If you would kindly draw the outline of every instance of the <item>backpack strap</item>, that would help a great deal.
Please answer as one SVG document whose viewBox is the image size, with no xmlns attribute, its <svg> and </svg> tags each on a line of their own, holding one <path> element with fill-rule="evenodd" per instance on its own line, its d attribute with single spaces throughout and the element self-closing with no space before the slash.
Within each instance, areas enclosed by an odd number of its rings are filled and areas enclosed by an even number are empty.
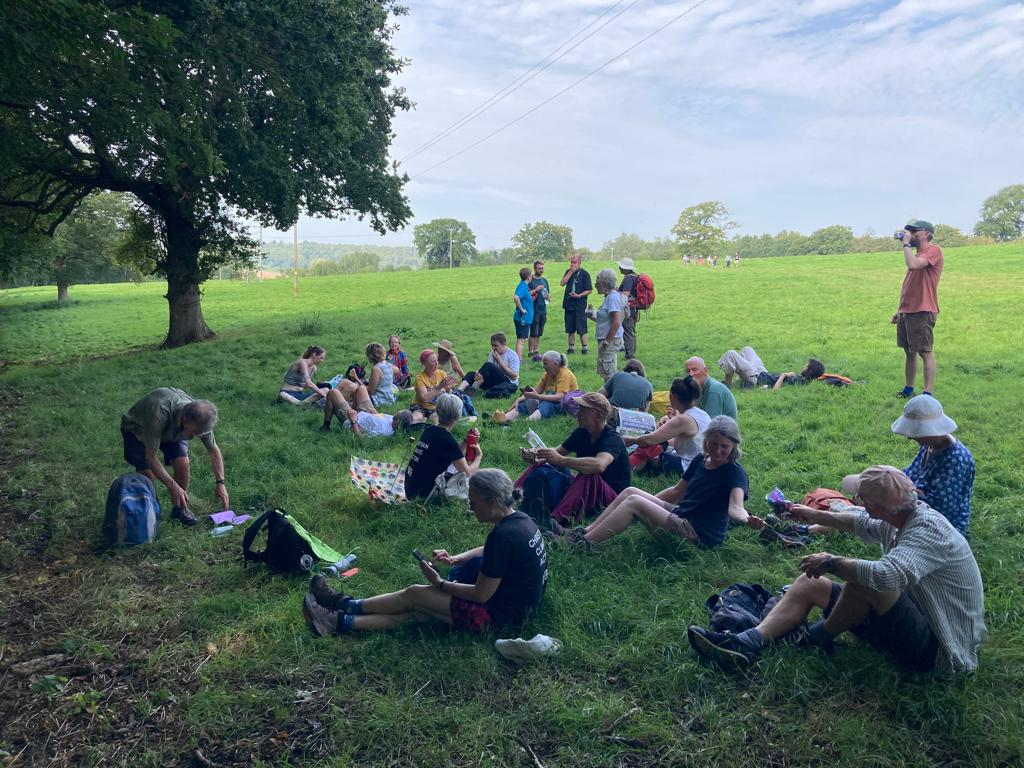
<svg viewBox="0 0 1024 768">
<path fill-rule="evenodd" d="M 245 562 L 265 562 L 266 558 L 266 550 L 255 552 L 252 549 L 253 542 L 260 531 L 267 526 L 270 516 L 275 514 L 278 511 L 273 509 L 265 512 L 250 524 L 245 532 L 242 544 L 243 548 L 243 554 Z"/>
</svg>

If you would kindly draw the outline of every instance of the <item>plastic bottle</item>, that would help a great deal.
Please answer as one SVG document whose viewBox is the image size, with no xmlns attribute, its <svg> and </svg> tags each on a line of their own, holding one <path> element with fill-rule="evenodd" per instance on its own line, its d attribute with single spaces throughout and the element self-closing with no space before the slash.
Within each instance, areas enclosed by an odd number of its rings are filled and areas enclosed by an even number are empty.
<svg viewBox="0 0 1024 768">
<path fill-rule="evenodd" d="M 356 559 L 356 555 L 352 553 L 343 558 L 339 561 L 329 566 L 324 570 L 324 574 L 330 576 L 336 576 L 350 568 Z"/>
<path fill-rule="evenodd" d="M 214 528 L 210 531 L 210 535 L 214 537 L 222 537 L 228 535 L 233 529 L 234 526 L 230 524 L 226 524 Z"/>
<path fill-rule="evenodd" d="M 468 430 L 466 441 L 466 450 L 465 455 L 466 461 L 472 463 L 475 459 L 478 453 L 479 439 L 479 430 L 475 428 Z"/>
<path fill-rule="evenodd" d="M 545 448 L 547 446 L 537 433 L 532 429 L 528 429 L 525 434 L 525 437 L 533 449 Z"/>
</svg>

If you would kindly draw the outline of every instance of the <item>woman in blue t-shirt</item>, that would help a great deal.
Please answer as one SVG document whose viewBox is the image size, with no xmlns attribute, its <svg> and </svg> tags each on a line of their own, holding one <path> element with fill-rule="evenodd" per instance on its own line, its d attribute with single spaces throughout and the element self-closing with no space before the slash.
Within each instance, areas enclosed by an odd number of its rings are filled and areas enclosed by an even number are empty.
<svg viewBox="0 0 1024 768">
<path fill-rule="evenodd" d="M 741 440 L 737 422 L 725 415 L 712 419 L 704 433 L 703 453 L 697 455 L 677 484 L 654 495 L 633 486 L 624 490 L 592 524 L 569 531 L 558 531 L 571 542 L 588 546 L 607 540 L 625 531 L 637 519 L 653 533 L 663 529 L 700 547 L 713 548 L 724 542 L 730 520 L 756 528 L 763 528 L 764 520 L 748 513 L 744 506 L 748 490 L 747 475 L 739 463 Z"/>
<path fill-rule="evenodd" d="M 431 563 L 421 559 L 419 566 L 429 585 L 415 584 L 400 591 L 363 599 L 356 599 L 331 590 L 322 574 L 315 577 L 303 602 L 303 614 L 314 634 L 325 635 L 360 630 L 387 630 L 407 622 L 441 621 L 458 629 L 479 632 L 492 628 L 520 630 L 530 612 L 539 606 L 548 580 L 547 556 L 543 537 L 531 518 L 513 507 L 523 496 L 505 473 L 497 469 L 483 469 L 472 476 L 469 485 L 469 504 L 478 521 L 493 526 L 483 546 L 452 556 L 444 549 L 433 550 L 432 560 L 448 565 L 479 567 L 471 583 L 449 581 L 443 578 Z"/>
</svg>

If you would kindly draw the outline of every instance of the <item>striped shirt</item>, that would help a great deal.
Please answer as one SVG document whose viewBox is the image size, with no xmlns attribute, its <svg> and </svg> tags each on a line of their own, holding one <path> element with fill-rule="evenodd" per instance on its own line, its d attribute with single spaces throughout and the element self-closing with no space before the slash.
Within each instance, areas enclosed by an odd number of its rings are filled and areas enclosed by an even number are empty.
<svg viewBox="0 0 1024 768">
<path fill-rule="evenodd" d="M 940 646 L 935 668 L 940 675 L 976 669 L 978 663 L 977 652 L 987 633 L 984 621 L 984 596 L 981 575 L 967 540 L 945 518 L 920 500 L 915 511 L 900 530 L 880 520 L 870 518 L 865 511 L 858 511 L 854 520 L 854 533 L 864 541 L 882 544 L 883 557 L 878 561 L 857 560 L 857 582 L 880 592 L 905 591 L 925 616 Z"/>
</svg>

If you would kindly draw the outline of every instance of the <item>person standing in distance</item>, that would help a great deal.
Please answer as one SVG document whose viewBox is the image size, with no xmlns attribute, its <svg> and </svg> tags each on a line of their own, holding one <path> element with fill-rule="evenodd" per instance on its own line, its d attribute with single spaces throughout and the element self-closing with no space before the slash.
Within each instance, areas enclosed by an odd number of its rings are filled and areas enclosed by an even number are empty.
<svg viewBox="0 0 1024 768">
<path fill-rule="evenodd" d="M 582 354 L 588 354 L 587 339 L 587 297 L 594 291 L 590 274 L 581 265 L 582 256 L 575 254 L 570 259 L 570 266 L 561 279 L 560 285 L 566 287 L 562 304 L 565 314 L 565 330 L 567 334 L 567 354 L 575 353 L 575 336 L 579 333 Z"/>
<path fill-rule="evenodd" d="M 636 358 L 636 324 L 638 320 L 638 311 L 636 307 L 638 274 L 635 272 L 633 260 L 627 257 L 616 263 L 623 277 L 618 289 L 628 305 L 623 314 L 622 326 L 623 330 L 623 341 L 626 359 L 630 360 Z"/>
<path fill-rule="evenodd" d="M 899 308 L 890 321 L 896 325 L 898 346 L 905 351 L 905 386 L 898 396 L 902 398 L 913 397 L 917 371 L 917 356 L 923 360 L 923 394 L 933 394 L 936 372 L 936 363 L 933 350 L 933 331 L 939 311 L 937 296 L 937 289 L 944 263 L 942 249 L 931 242 L 934 235 L 934 224 L 920 219 L 909 222 L 905 227 L 902 239 L 903 258 L 908 268 L 901 287 Z"/>
<path fill-rule="evenodd" d="M 534 300 L 534 317 L 531 327 L 528 347 L 530 358 L 535 362 L 540 362 L 541 358 L 539 351 L 539 346 L 546 322 L 547 304 L 550 299 L 550 286 L 547 279 L 543 275 L 545 266 L 543 261 L 538 260 L 533 263 L 533 276 L 528 284 Z"/>
</svg>

